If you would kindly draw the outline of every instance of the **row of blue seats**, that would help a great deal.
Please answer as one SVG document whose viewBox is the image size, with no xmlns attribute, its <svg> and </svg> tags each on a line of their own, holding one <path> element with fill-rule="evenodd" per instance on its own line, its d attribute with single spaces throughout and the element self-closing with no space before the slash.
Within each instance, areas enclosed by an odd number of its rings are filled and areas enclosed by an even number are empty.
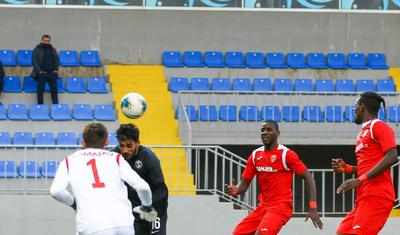
<svg viewBox="0 0 400 235">
<path fill-rule="evenodd" d="M 24 178 L 54 178 L 59 165 L 59 161 L 45 161 L 40 164 L 38 162 L 30 160 L 26 161 L 22 161 L 18 164 L 13 160 L 0 160 L 0 178 L 17 178 L 21 177 Z"/>
<path fill-rule="evenodd" d="M 32 132 L 15 132 L 12 139 L 9 132 L 0 132 L 0 146 L 3 145 L 3 146 L 7 145 L 30 146 L 34 145 L 39 146 L 76 146 L 81 145 L 82 141 L 82 133 L 80 133 L 78 137 L 75 133 L 69 132 L 59 132 L 56 139 L 52 132 L 41 132 L 37 133 L 33 136 Z M 115 133 L 109 133 L 108 136 L 109 146 L 114 146 L 118 144 L 118 141 Z"/>
<path fill-rule="evenodd" d="M 89 50 L 81 51 L 79 54 L 79 60 L 78 57 L 78 52 L 74 50 L 59 50 L 60 66 L 85 66 L 96 67 L 101 66 L 101 62 L 100 57 L 98 51 Z M 0 50 L 0 60 L 4 66 L 32 66 L 32 50 L 18 50 L 16 54 L 13 50 Z"/>
<path fill-rule="evenodd" d="M 347 79 L 340 79 L 336 80 L 336 88 L 333 80 L 316 80 L 315 85 L 311 79 L 295 79 L 292 85 L 292 79 L 285 78 L 279 79 L 275 79 L 273 86 L 270 78 L 261 78 L 253 79 L 253 85 L 250 79 L 246 78 L 241 78 L 233 79 L 233 83 L 229 78 L 213 78 L 210 85 L 208 78 L 192 78 L 190 81 L 186 78 L 180 78 L 174 77 L 170 79 L 169 86 L 169 91 L 176 93 L 176 92 L 189 90 L 196 91 L 206 91 L 210 90 L 217 91 L 228 91 L 232 90 L 237 91 L 296 91 L 309 92 L 313 91 L 320 92 L 362 92 L 367 91 L 390 92 L 396 92 L 396 87 L 392 79 L 379 79 L 375 85 L 374 80 L 357 80 L 355 85 L 353 80 Z"/>
<path fill-rule="evenodd" d="M 245 55 L 241 52 L 235 52 L 229 51 L 224 54 L 219 51 L 208 51 L 203 54 L 199 51 L 187 51 L 183 53 L 183 59 L 180 51 L 164 51 L 162 57 L 163 65 L 167 67 L 207 67 L 252 68 L 287 68 L 300 69 L 304 68 L 321 69 L 325 69 L 329 68 L 336 69 L 345 69 L 349 68 L 354 69 L 387 69 L 386 58 L 385 54 L 371 53 L 366 56 L 364 53 L 350 53 L 346 56 L 342 53 L 328 53 L 326 56 L 322 53 L 309 53 L 306 55 L 302 53 L 287 53 L 286 57 L 283 53 L 275 53 L 247 52 Z"/>
<path fill-rule="evenodd" d="M 194 121 L 251 121 L 274 120 L 278 122 L 284 121 L 285 122 L 337 122 L 353 122 L 355 118 L 354 116 L 355 108 L 354 106 L 336 106 L 330 105 L 325 107 L 315 106 L 303 106 L 301 111 L 300 106 L 269 106 L 267 105 L 260 108 L 254 105 L 245 105 L 240 107 L 237 113 L 237 105 L 221 105 L 218 107 L 214 105 L 199 105 L 198 111 L 194 105 L 186 105 L 185 110 L 189 120 Z M 400 122 L 400 106 L 391 106 L 387 108 L 387 116 L 381 109 L 379 113 L 379 119 L 391 122 Z M 179 115 L 179 109 L 177 108 L 175 113 L 177 118 Z"/>
<path fill-rule="evenodd" d="M 69 92 L 70 93 L 84 93 L 88 92 L 93 93 L 108 93 L 106 86 L 106 79 L 102 77 L 91 77 L 87 79 L 87 88 L 85 83 L 85 79 L 81 77 L 67 77 L 66 80 L 66 86 L 64 83 L 64 79 L 60 77 L 57 81 L 57 89 L 59 93 Z M 36 93 L 38 88 L 38 84 L 35 80 L 28 76 L 24 77 L 22 86 L 20 77 L 16 76 L 5 76 L 3 79 L 3 92 L 17 92 Z M 44 90 L 49 91 L 49 86 L 47 82 Z"/>
<path fill-rule="evenodd" d="M 50 113 L 49 110 L 49 106 L 46 104 L 33 104 L 29 106 L 29 112 L 25 104 L 9 104 L 6 111 L 3 105 L 0 105 L 0 120 L 7 120 L 5 119 L 14 120 L 37 120 L 44 121 L 49 120 L 62 121 L 66 121 L 74 119 L 77 120 L 89 120 L 110 121 L 116 121 L 116 113 L 112 105 L 95 105 L 93 110 L 91 104 L 74 104 L 72 110 L 72 114 L 68 104 L 54 104 L 50 106 Z"/>
</svg>

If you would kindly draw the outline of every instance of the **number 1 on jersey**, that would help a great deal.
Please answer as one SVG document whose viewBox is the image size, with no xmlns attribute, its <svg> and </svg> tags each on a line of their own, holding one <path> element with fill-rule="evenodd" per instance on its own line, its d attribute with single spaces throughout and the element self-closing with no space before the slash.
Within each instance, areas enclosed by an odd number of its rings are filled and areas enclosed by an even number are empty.
<svg viewBox="0 0 400 235">
<path fill-rule="evenodd" d="M 91 160 L 87 162 L 88 167 L 90 165 L 92 169 L 93 174 L 95 182 L 93 184 L 92 182 L 92 187 L 95 188 L 103 188 L 105 187 L 105 183 L 104 182 L 100 182 L 100 180 L 97 169 L 96 163 L 96 159 L 91 159 Z"/>
</svg>

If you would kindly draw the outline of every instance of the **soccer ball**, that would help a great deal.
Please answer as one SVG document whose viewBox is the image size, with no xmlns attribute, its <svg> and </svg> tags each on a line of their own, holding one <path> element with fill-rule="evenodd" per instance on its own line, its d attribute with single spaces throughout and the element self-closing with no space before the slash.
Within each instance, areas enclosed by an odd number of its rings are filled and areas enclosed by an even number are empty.
<svg viewBox="0 0 400 235">
<path fill-rule="evenodd" d="M 132 119 L 136 119 L 140 117 L 145 113 L 147 106 L 147 105 L 146 101 L 144 97 L 138 93 L 129 93 L 127 94 L 121 99 L 120 104 L 121 109 L 123 114 L 127 117 Z"/>
</svg>

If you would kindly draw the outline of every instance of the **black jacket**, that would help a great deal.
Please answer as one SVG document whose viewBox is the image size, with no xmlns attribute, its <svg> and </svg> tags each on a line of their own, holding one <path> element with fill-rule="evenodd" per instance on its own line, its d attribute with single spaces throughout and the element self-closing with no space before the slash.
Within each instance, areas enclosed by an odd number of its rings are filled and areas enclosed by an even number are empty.
<svg viewBox="0 0 400 235">
<path fill-rule="evenodd" d="M 41 69 L 40 65 L 41 65 L 43 58 L 43 48 L 41 44 L 39 44 L 33 49 L 32 56 L 32 63 L 33 69 L 31 73 L 31 77 L 35 80 L 37 80 L 37 76 Z M 52 46 L 53 55 L 54 53 L 54 58 L 56 58 L 56 70 L 58 70 L 59 66 L 59 57 L 57 52 L 55 48 L 53 47 Z"/>
</svg>

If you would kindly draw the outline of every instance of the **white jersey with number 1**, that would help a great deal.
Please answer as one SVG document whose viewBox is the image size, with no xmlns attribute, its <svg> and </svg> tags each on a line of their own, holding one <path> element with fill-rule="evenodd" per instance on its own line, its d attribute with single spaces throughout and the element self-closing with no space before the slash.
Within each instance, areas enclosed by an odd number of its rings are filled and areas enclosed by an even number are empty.
<svg viewBox="0 0 400 235">
<path fill-rule="evenodd" d="M 72 205 L 75 200 L 77 206 L 76 223 L 78 232 L 87 234 L 108 229 L 126 226 L 132 226 L 134 219 L 132 213 L 132 207 L 127 195 L 127 188 L 124 183 L 125 182 L 135 189 L 138 193 L 143 205 L 151 205 L 151 192 L 148 184 L 133 171 L 129 165 L 120 154 L 100 149 L 85 149 L 76 152 L 64 159 L 60 164 L 50 190 L 53 197 L 57 200 L 67 205 Z"/>
</svg>

